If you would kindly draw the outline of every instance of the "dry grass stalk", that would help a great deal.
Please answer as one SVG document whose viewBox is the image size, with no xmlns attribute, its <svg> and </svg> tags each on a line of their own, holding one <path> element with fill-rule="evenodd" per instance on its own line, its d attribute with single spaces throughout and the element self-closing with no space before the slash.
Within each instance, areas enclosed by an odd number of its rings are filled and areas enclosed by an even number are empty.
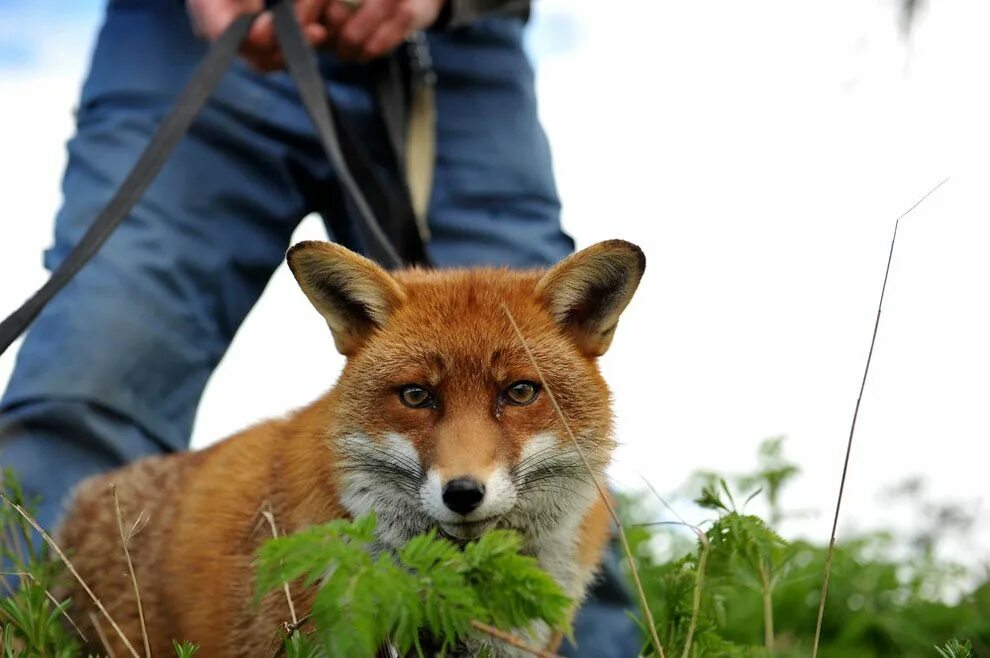
<svg viewBox="0 0 990 658">
<path fill-rule="evenodd" d="M 289 609 L 292 627 L 298 627 L 299 622 L 294 604 L 291 595 L 288 583 L 284 581 L 283 588 Z M 278 538 L 279 534 L 275 520 L 269 504 L 266 501 L 266 509 L 261 512 L 262 515 L 269 523 L 273 538 Z"/>
<path fill-rule="evenodd" d="M 630 546 L 621 522 L 604 487 L 587 459 L 552 391 L 548 385 L 538 364 L 515 319 L 506 305 L 502 304 L 502 309 L 512 326 L 539 378 L 541 383 L 593 482 L 613 521 L 618 529 L 620 541 L 629 566 L 654 647 L 660 658 L 665 658 L 665 654 L 656 630 L 656 625 L 644 591 Z"/>
<path fill-rule="evenodd" d="M 83 579 L 64 553 L 45 530 L 21 507 L 11 500 L 4 494 L 0 493 L 0 498 L 12 508 L 23 518 L 27 521 L 57 555 L 72 575 L 92 600 L 105 619 L 109 622 L 125 646 L 134 658 L 141 658 L 134 647 L 111 616 L 102 602 Z"/>
<path fill-rule="evenodd" d="M 512 646 L 539 658 L 561 658 L 559 655 L 551 652 L 533 647 L 517 636 L 477 620 L 472 620 L 471 624 L 473 628 L 498 639 Z"/>
<path fill-rule="evenodd" d="M 878 332 L 879 323 L 900 220 L 906 216 L 949 180 L 947 177 L 930 190 L 896 219 L 889 250 L 888 257 L 869 349 L 859 392 L 855 406 L 845 452 L 844 461 L 829 542 L 826 554 L 823 582 L 819 600 L 816 627 L 813 644 L 812 658 L 817 658 L 819 648 L 824 612 L 828 591 L 829 579 L 836 538 L 837 527 L 848 469 L 856 424 Z"/>
<path fill-rule="evenodd" d="M 102 645 L 107 652 L 108 658 L 116 658 L 115 654 L 103 630 L 99 618 L 92 612 L 90 612 L 90 620 L 100 640 Z"/>
<path fill-rule="evenodd" d="M 129 541 L 139 529 L 138 524 L 142 523 L 143 514 L 136 520 L 129 533 L 125 533 L 123 516 L 121 511 L 118 492 L 116 484 L 111 484 L 111 491 L 113 496 L 116 516 L 124 553 L 128 567 L 129 575 L 133 585 L 146 658 L 151 658 L 151 652 L 138 582 L 128 547 Z"/>
<path fill-rule="evenodd" d="M 287 602 L 291 620 L 291 624 L 283 622 L 282 632 L 284 633 L 284 641 L 278 634 L 273 640 L 274 658 L 284 655 L 288 638 L 301 627 L 302 623 L 306 621 L 308 616 L 300 620 L 297 615 L 294 603 L 291 594 L 289 584 L 283 581 L 283 589 Z M 264 503 L 263 508 L 259 513 L 262 518 L 268 522 L 273 538 L 278 538 L 279 534 L 270 503 L 266 500 Z"/>
</svg>

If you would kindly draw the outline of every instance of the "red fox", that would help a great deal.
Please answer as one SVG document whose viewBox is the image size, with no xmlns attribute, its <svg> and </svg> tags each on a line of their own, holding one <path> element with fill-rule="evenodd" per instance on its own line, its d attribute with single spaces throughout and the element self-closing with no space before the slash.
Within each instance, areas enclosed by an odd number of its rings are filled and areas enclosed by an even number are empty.
<svg viewBox="0 0 990 658">
<path fill-rule="evenodd" d="M 579 603 L 595 574 L 610 535 L 610 518 L 578 451 L 578 445 L 598 477 L 609 462 L 613 446 L 610 394 L 595 361 L 609 348 L 619 317 L 636 291 L 646 263 L 642 251 L 631 243 L 615 240 L 596 244 L 541 272 L 498 269 L 407 270 L 389 273 L 371 261 L 334 244 L 313 241 L 296 244 L 287 254 L 288 264 L 306 296 L 324 318 L 346 363 L 337 383 L 324 397 L 283 419 L 264 422 L 201 451 L 150 458 L 80 484 L 57 540 L 135 648 L 142 642 L 137 602 L 130 582 L 111 487 L 115 484 L 123 519 L 147 521 L 128 541 L 153 656 L 170 656 L 172 639 L 200 644 L 200 655 L 211 658 L 273 655 L 277 634 L 290 615 L 284 592 L 254 603 L 255 552 L 272 534 L 272 519 L 280 535 L 334 519 L 377 513 L 379 543 L 397 548 L 414 536 L 434 528 L 454 540 L 467 541 L 494 527 L 519 531 L 525 549 Z M 82 590 L 75 589 L 72 615 L 93 640 L 96 622 L 117 657 L 126 655 L 125 647 Z M 315 593 L 299 589 L 290 596 L 303 616 Z M 542 373 L 541 379 L 504 310 L 512 314 Z M 492 656 L 515 656 L 513 648 L 490 639 Z M 532 642 L 551 649 L 557 642 L 543 627 Z M 574 435 L 572 440 L 542 383 L 552 391 Z"/>
</svg>

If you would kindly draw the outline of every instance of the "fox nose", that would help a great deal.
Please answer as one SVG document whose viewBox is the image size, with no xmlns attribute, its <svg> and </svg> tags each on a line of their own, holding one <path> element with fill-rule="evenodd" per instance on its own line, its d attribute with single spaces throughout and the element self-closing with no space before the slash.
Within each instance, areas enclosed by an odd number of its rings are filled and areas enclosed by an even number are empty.
<svg viewBox="0 0 990 658">
<path fill-rule="evenodd" d="M 467 515 L 480 505 L 485 493 L 485 485 L 470 477 L 460 477 L 450 481 L 443 487 L 442 496 L 444 504 L 451 510 L 462 515 Z"/>
</svg>

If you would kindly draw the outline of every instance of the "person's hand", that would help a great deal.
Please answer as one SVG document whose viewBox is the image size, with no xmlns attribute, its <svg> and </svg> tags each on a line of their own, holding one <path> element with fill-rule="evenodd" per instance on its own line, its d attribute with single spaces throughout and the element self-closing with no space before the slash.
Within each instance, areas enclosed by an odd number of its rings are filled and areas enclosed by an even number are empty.
<svg viewBox="0 0 990 658">
<path fill-rule="evenodd" d="M 435 22 L 446 0 L 360 0 L 353 2 L 342 0 L 329 0 L 324 10 L 323 25 L 327 30 L 326 45 L 342 59 L 368 60 L 383 56 L 400 44 L 411 33 L 428 27 Z"/>
<path fill-rule="evenodd" d="M 219 37 L 230 24 L 241 14 L 259 11 L 264 8 L 264 0 L 187 0 L 187 9 L 197 34 L 211 41 Z M 275 37 L 273 22 L 270 12 L 264 12 L 254 23 L 242 46 L 241 54 L 247 61 L 260 70 L 269 71 L 284 68 L 284 59 Z M 329 32 L 323 21 L 331 0 L 295 0 L 295 6 L 305 37 L 312 46 L 320 46 L 326 43 Z"/>
</svg>

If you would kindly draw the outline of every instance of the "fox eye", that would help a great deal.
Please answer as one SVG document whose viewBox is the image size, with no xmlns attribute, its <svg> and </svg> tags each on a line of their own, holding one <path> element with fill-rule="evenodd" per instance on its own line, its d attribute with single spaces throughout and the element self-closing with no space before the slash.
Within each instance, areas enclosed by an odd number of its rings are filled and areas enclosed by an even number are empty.
<svg viewBox="0 0 990 658">
<path fill-rule="evenodd" d="M 527 405 L 533 402 L 537 398 L 540 388 L 539 384 L 529 381 L 517 381 L 508 386 L 503 393 L 503 397 L 508 403 L 519 406 Z"/>
<path fill-rule="evenodd" d="M 420 386 L 413 384 L 402 386 L 399 392 L 399 396 L 402 403 L 406 406 L 412 408 L 428 408 L 436 406 L 435 396 L 426 389 Z"/>
</svg>

